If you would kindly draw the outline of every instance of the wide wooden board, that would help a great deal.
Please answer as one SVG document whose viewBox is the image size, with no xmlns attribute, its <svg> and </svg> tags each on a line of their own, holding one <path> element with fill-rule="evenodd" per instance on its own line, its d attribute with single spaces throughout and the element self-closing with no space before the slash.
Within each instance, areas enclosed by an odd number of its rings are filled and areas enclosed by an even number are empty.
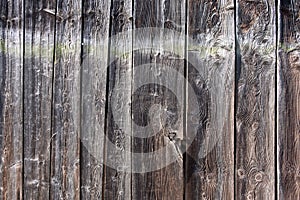
<svg viewBox="0 0 300 200">
<path fill-rule="evenodd" d="M 188 85 L 186 135 L 186 140 L 192 142 L 187 150 L 185 168 L 186 190 L 185 195 L 185 199 L 234 199 L 234 193 L 233 189 L 234 179 L 234 159 L 233 155 L 234 151 L 234 94 L 235 62 L 234 17 L 234 2 L 230 0 L 224 1 L 198 0 L 188 0 L 188 22 L 187 59 L 188 63 L 187 73 Z"/>
<path fill-rule="evenodd" d="M 236 55 L 237 59 L 236 64 L 236 110 L 235 117 L 236 139 L 235 146 L 236 152 L 235 157 L 236 161 L 235 174 L 235 184 L 236 188 L 235 195 L 238 199 L 244 199 L 248 198 L 255 199 L 275 199 L 275 132 L 275 103 L 276 99 L 275 94 L 276 44 L 276 9 L 274 1 L 255 1 L 251 2 L 239 0 L 236 3 L 237 7 L 236 18 L 236 36 L 237 40 Z"/>
<path fill-rule="evenodd" d="M 134 13 L 133 17 L 134 23 L 133 52 L 133 77 L 132 106 L 132 117 L 134 125 L 132 129 L 134 137 L 132 138 L 133 166 L 135 172 L 132 176 L 132 195 L 133 199 L 182 199 L 184 194 L 183 157 L 182 145 L 184 138 L 183 124 L 185 109 L 185 90 L 184 86 L 186 81 L 184 75 L 185 37 L 186 1 L 179 1 L 161 0 L 148 1 L 136 0 L 134 3 Z M 136 160 L 142 161 L 138 164 Z"/>
</svg>

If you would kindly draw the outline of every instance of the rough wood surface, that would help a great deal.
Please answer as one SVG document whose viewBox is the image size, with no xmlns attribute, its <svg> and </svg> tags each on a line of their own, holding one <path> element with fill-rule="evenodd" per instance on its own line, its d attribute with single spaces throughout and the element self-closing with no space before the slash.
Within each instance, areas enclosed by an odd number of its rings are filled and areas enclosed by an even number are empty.
<svg viewBox="0 0 300 200">
<path fill-rule="evenodd" d="M 132 28 L 132 0 L 113 0 L 110 15 L 111 19 L 110 30 L 110 34 L 109 61 L 107 81 L 107 118 L 106 124 L 105 159 L 106 164 L 104 173 L 105 177 L 104 182 L 104 199 L 131 199 L 131 137 L 131 98 L 132 56 L 132 34 L 129 33 Z M 125 31 L 125 35 L 121 33 Z"/>
<path fill-rule="evenodd" d="M 300 199 L 299 165 L 300 93 L 300 20 L 300 5 L 298 1 L 244 0 L 92 0 L 30 0 L 26 1 L 0 0 L 0 199 L 181 199 Z"/>
<path fill-rule="evenodd" d="M 80 199 L 80 167 L 79 163 L 80 149 L 79 135 L 80 127 L 80 73 L 81 23 L 81 1 L 77 0 L 58 0 L 56 5 L 55 14 L 56 24 L 55 31 L 55 50 L 53 96 L 53 100 L 52 107 L 53 111 L 52 122 L 51 149 L 51 160 L 50 195 L 50 199 Z"/>
<path fill-rule="evenodd" d="M 251 1 L 237 0 L 236 27 L 237 49 L 236 54 L 237 58 L 236 67 L 236 114 L 235 112 L 236 121 L 235 125 L 236 131 L 236 140 L 235 144 L 236 152 L 235 181 L 236 189 L 235 194 L 238 199 L 275 199 L 275 160 L 274 156 L 275 122 L 275 73 L 276 55 L 275 51 L 276 39 L 276 10 L 274 1 Z"/>
<path fill-rule="evenodd" d="M 184 101 L 184 78 L 182 82 L 176 78 L 184 77 L 184 68 L 185 42 L 184 38 L 178 38 L 178 35 L 185 33 L 185 1 L 172 1 L 166 0 L 144 1 L 138 0 L 134 2 L 134 30 L 136 33 L 133 39 L 134 52 L 133 63 L 134 72 L 133 76 L 132 113 L 133 122 L 135 125 L 132 130 L 135 136 L 139 131 L 141 135 L 147 138 L 132 137 L 133 153 L 138 154 L 140 158 L 149 161 L 138 165 L 142 169 L 142 173 L 136 173 L 132 175 L 132 195 L 133 199 L 182 199 L 184 187 L 182 152 L 180 150 L 181 142 L 183 139 Z M 176 159 L 173 163 L 169 164 L 170 155 L 175 155 Z M 167 84 L 172 84 L 176 90 L 171 91 Z M 162 167 L 152 171 L 148 171 L 151 167 L 156 168 L 160 165 Z M 150 157 L 150 153 L 158 153 L 159 156 Z M 170 69 L 174 71 L 174 76 L 171 76 Z M 159 150 L 166 148 L 165 152 L 159 152 Z M 149 78 L 152 72 L 155 77 Z M 168 28 L 162 31 L 158 28 Z M 139 30 L 144 27 L 144 32 Z M 144 82 L 149 79 L 150 83 Z M 147 137 L 148 133 L 153 136 Z M 175 35 L 172 31 L 176 31 Z M 183 95 L 175 95 L 179 93 Z"/>
<path fill-rule="evenodd" d="M 1 157 L 0 162 L 0 199 L 22 199 L 22 181 L 23 165 L 22 161 L 23 147 L 23 103 L 22 99 L 23 95 L 23 22 L 23 1 L 14 0 L 10 1 L 1 0 L 0 3 L 1 8 L 0 11 L 0 74 L 1 81 L 0 88 L 1 93 L 0 100 L 0 153 Z"/>
<path fill-rule="evenodd" d="M 188 34 L 189 38 L 187 46 L 188 65 L 187 72 L 189 88 L 187 89 L 188 93 L 187 104 L 187 141 L 193 140 L 191 146 L 187 149 L 185 174 L 186 182 L 186 188 L 185 199 L 234 199 L 234 194 L 233 189 L 234 179 L 233 175 L 234 161 L 233 153 L 234 131 L 233 125 L 234 121 L 234 65 L 235 61 L 234 56 L 234 2 L 230 0 L 226 1 L 211 1 L 189 0 L 188 5 Z M 196 98 L 191 98 L 193 94 Z"/>
<path fill-rule="evenodd" d="M 49 199 L 50 153 L 50 142 L 52 90 L 53 55 L 54 53 L 54 31 L 55 17 L 48 13 L 47 10 L 55 10 L 55 2 L 51 1 L 39 1 L 33 0 L 25 2 L 25 23 L 24 25 L 25 31 L 24 84 L 24 133 L 26 137 L 24 137 L 24 199 Z"/>
<path fill-rule="evenodd" d="M 278 108 L 277 112 L 278 136 L 278 187 L 279 185 L 277 198 L 289 200 L 296 199 L 300 199 L 300 119 L 300 41 L 299 37 L 300 31 L 300 5 L 299 1 L 292 0 L 286 1 L 281 0 L 279 8 L 279 24 L 278 63 L 278 80 L 277 84 L 278 90 Z"/>
<path fill-rule="evenodd" d="M 80 162 L 81 170 L 80 174 L 81 184 L 81 199 L 102 199 L 103 180 L 104 138 L 105 109 L 106 97 L 106 83 L 108 55 L 109 20 L 110 12 L 110 1 L 98 1 L 90 0 L 83 2 L 83 20 L 82 29 L 83 39 L 81 81 L 81 151 Z"/>
</svg>

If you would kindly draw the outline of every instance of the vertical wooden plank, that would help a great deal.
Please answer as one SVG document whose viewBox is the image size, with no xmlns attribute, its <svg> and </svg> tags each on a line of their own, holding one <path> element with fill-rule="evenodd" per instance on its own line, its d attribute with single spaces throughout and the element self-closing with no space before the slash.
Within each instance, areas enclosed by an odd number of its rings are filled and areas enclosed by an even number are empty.
<svg viewBox="0 0 300 200">
<path fill-rule="evenodd" d="M 278 81 L 277 85 L 278 89 L 278 102 L 277 119 L 278 153 L 278 179 L 278 199 L 286 199 L 290 200 L 295 199 L 300 199 L 300 128 L 300 61 L 300 42 L 299 38 L 300 30 L 300 2 L 293 0 L 284 1 L 280 0 L 279 11 L 279 15 L 278 19 L 279 21 L 278 66 Z"/>
<path fill-rule="evenodd" d="M 50 146 L 51 112 L 53 59 L 54 47 L 54 29 L 55 17 L 52 13 L 55 9 L 55 2 L 51 1 L 43 1 L 34 0 L 25 2 L 25 40 L 24 81 L 25 84 L 24 91 L 24 120 L 24 199 L 49 199 L 50 155 Z"/>
<path fill-rule="evenodd" d="M 108 85 L 107 98 L 107 116 L 105 152 L 105 161 L 104 198 L 107 199 L 131 199 L 131 142 L 130 138 L 131 134 L 131 117 L 130 113 L 131 105 L 131 86 L 132 64 L 132 35 L 131 31 L 132 27 L 132 0 L 112 0 L 110 18 L 111 16 L 110 33 L 109 61 L 107 83 Z"/>
<path fill-rule="evenodd" d="M 0 70 L 1 83 L 0 110 L 0 153 L 1 157 L 0 162 L 0 199 L 21 199 L 23 186 L 22 179 L 22 173 L 23 165 L 22 161 L 23 147 L 23 117 L 22 113 L 23 107 L 23 43 L 23 1 L 7 1 L 1 0 L 0 3 L 1 8 L 0 11 L 0 49 L 0 61 L 1 65 Z"/>
<path fill-rule="evenodd" d="M 185 12 L 186 2 L 178 0 L 173 1 L 165 0 L 144 1 L 140 0 L 134 2 L 134 43 L 133 66 L 134 70 L 133 75 L 132 107 L 133 131 L 132 148 L 133 153 L 140 158 L 140 163 L 136 163 L 135 158 L 133 158 L 134 168 L 141 167 L 140 171 L 132 175 L 132 199 L 183 199 L 184 190 L 183 163 L 181 148 L 181 144 L 183 140 L 184 106 L 184 70 L 185 40 L 184 34 L 185 30 L 186 13 Z M 169 161 L 174 154 L 177 159 Z M 173 91 L 169 86 L 173 85 Z M 159 151 L 166 148 L 166 151 Z"/>
<path fill-rule="evenodd" d="M 83 2 L 83 46 L 82 59 L 81 102 L 82 109 L 81 114 L 81 151 L 80 162 L 81 170 L 80 174 L 81 178 L 81 199 L 102 199 L 103 197 L 102 191 L 103 183 L 104 142 L 105 113 L 106 95 L 106 85 L 108 61 L 108 45 L 109 29 L 110 1 L 104 0 L 99 1 L 89 0 Z"/>
<path fill-rule="evenodd" d="M 275 67 L 276 55 L 275 51 L 276 39 L 276 17 L 275 1 L 252 1 L 236 0 L 237 8 L 236 16 L 237 20 L 236 30 L 237 46 L 237 66 L 236 80 L 237 84 L 236 105 L 236 170 L 236 175 L 235 179 L 236 183 L 236 197 L 239 199 L 274 199 L 275 197 L 274 148 L 275 114 Z"/>
<path fill-rule="evenodd" d="M 81 31 L 81 1 L 77 0 L 57 0 L 56 17 L 55 67 L 54 72 L 53 105 L 53 114 L 51 156 L 51 172 L 50 199 L 80 199 L 80 176 L 79 169 L 80 144 L 79 140 L 80 120 L 80 78 L 79 74 L 80 68 Z"/>
<path fill-rule="evenodd" d="M 186 199 L 234 199 L 233 187 L 234 183 L 234 159 L 233 155 L 234 129 L 234 65 L 235 61 L 234 28 L 234 2 L 231 0 L 222 1 L 200 0 L 188 0 L 188 37 L 190 38 L 187 45 L 188 67 L 187 72 L 189 88 L 187 88 L 188 93 L 187 104 L 187 140 L 191 140 L 195 137 L 193 142 L 187 150 L 185 175 L 186 177 Z M 196 98 L 191 98 L 193 94 Z"/>
</svg>

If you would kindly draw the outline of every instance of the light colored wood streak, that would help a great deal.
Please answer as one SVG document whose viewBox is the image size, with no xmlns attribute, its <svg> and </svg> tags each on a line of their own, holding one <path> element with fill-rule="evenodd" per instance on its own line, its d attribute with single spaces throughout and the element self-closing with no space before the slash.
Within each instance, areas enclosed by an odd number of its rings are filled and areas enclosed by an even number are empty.
<svg viewBox="0 0 300 200">
<path fill-rule="evenodd" d="M 106 96 L 106 81 L 108 62 L 108 47 L 109 27 L 110 5 L 110 1 L 105 0 L 99 1 L 89 0 L 83 2 L 83 39 L 81 79 L 81 137 L 81 155 L 80 160 L 81 198 L 84 199 L 103 199 L 102 189 L 103 185 L 104 139 L 105 110 Z"/>
<path fill-rule="evenodd" d="M 79 163 L 80 147 L 79 137 L 80 131 L 80 72 L 80 43 L 76 42 L 81 40 L 81 1 L 77 0 L 57 0 L 57 14 L 63 18 L 56 18 L 56 33 L 54 79 L 54 89 L 52 109 L 53 109 L 53 115 L 51 143 L 51 156 L 50 199 L 80 199 L 80 167 Z"/>
<path fill-rule="evenodd" d="M 236 105 L 236 168 L 235 170 L 236 198 L 241 199 L 275 199 L 275 161 L 274 154 L 275 112 L 275 64 L 276 56 L 275 52 L 276 38 L 276 24 L 275 20 L 276 12 L 274 1 L 252 1 L 236 0 L 237 10 L 236 16 L 237 59 L 237 66 L 236 80 L 237 84 Z"/>
<path fill-rule="evenodd" d="M 277 85 L 278 89 L 278 109 L 277 113 L 278 119 L 278 173 L 279 183 L 278 199 L 292 200 L 293 199 L 300 199 L 300 119 L 300 44 L 299 36 L 300 32 L 300 20 L 299 22 L 300 5 L 299 1 L 290 0 L 292 1 L 280 1 L 278 23 L 279 30 L 278 61 L 278 81 Z"/>
<path fill-rule="evenodd" d="M 0 199 L 6 200 L 22 198 L 22 181 L 23 165 L 22 160 L 23 146 L 23 127 L 22 123 L 23 119 L 23 105 L 22 107 L 23 87 L 23 24 L 22 17 L 23 11 L 23 1 L 14 1 L 1 1 L 0 4 L 1 7 L 0 12 L 1 19 L 0 24 L 1 35 L 0 36 L 0 67 L 1 84 L 0 87 L 1 92 L 0 101 L 0 153 L 1 157 L 0 162 Z"/>
</svg>

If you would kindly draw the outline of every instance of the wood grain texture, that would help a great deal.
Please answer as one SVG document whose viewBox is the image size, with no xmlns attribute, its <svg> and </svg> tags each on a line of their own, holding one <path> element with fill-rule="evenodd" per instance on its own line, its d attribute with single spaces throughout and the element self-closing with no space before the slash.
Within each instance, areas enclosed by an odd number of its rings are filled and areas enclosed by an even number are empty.
<svg viewBox="0 0 300 200">
<path fill-rule="evenodd" d="M 0 0 L 0 199 L 149 199 L 286 199 L 291 200 L 300 199 L 300 142 L 299 138 L 300 124 L 300 3 L 295 0 L 282 0 L 278 2 L 269 0 L 112 0 L 29 0 L 25 1 Z"/>
<path fill-rule="evenodd" d="M 79 136 L 80 128 L 80 73 L 81 21 L 81 1 L 77 0 L 58 0 L 55 15 L 56 22 L 55 49 L 54 87 L 53 90 L 53 116 L 51 141 L 51 166 L 50 189 L 50 199 L 80 199 L 80 168 L 79 164 L 80 148 Z"/>
<path fill-rule="evenodd" d="M 132 35 L 130 31 L 132 28 L 132 0 L 112 0 L 110 18 L 111 16 L 110 35 L 109 61 L 107 81 L 108 86 L 107 105 L 107 118 L 105 152 L 105 160 L 106 164 L 104 174 L 105 172 L 104 187 L 104 199 L 131 199 L 131 142 L 130 138 L 131 134 L 131 116 L 130 112 L 131 106 L 131 90 L 132 68 Z M 121 34 L 123 32 L 126 34 Z"/>
<path fill-rule="evenodd" d="M 278 187 L 278 193 L 277 198 L 289 200 L 296 199 L 300 199 L 300 119 L 300 50 L 300 42 L 299 38 L 300 30 L 300 5 L 299 1 L 290 0 L 288 1 L 280 1 L 278 23 L 279 32 L 278 57 L 278 80 L 277 84 L 278 90 L 278 108 L 277 112 L 278 136 Z"/>
<path fill-rule="evenodd" d="M 55 10 L 55 2 L 51 1 L 40 1 L 34 0 L 25 2 L 25 25 L 24 23 L 25 32 L 24 83 L 25 83 L 24 90 L 24 144 L 24 199 L 49 199 L 50 155 L 51 108 L 52 98 L 52 80 L 54 45 L 54 31 L 55 17 L 48 13 L 47 10 Z"/>
<path fill-rule="evenodd" d="M 237 85 L 236 104 L 236 111 L 235 115 L 236 119 L 236 166 L 235 170 L 236 175 L 235 180 L 236 189 L 235 194 L 238 199 L 275 199 L 275 168 L 274 147 L 275 115 L 275 66 L 276 56 L 275 52 L 276 38 L 276 10 L 274 1 L 250 1 L 238 0 L 236 17 L 237 18 L 236 31 L 237 44 L 236 81 Z"/>
<path fill-rule="evenodd" d="M 180 99 L 178 100 L 176 94 L 168 88 L 164 87 L 165 81 L 159 85 L 151 84 L 145 84 L 142 88 L 135 87 L 133 98 L 133 115 L 134 123 L 145 126 L 151 124 L 153 128 L 147 131 L 153 131 L 155 135 L 147 138 L 141 138 L 135 137 L 132 144 L 134 153 L 139 153 L 141 157 L 149 162 L 139 163 L 136 165 L 139 166 L 146 172 L 137 173 L 133 174 L 132 187 L 132 193 L 133 199 L 182 199 L 184 186 L 182 153 L 180 150 L 181 141 L 183 140 L 182 129 L 183 106 L 178 104 L 183 101 Z M 169 69 L 165 69 L 159 65 L 167 66 L 178 72 L 177 76 L 183 76 L 184 62 L 182 58 L 170 52 L 160 51 L 162 55 L 159 55 L 152 51 L 135 51 L 134 56 L 134 67 L 141 67 L 142 65 L 152 63 L 153 67 L 152 70 L 163 74 Z M 176 160 L 170 164 L 168 164 L 169 155 L 178 154 Z M 175 81 L 173 83 L 179 91 L 183 91 L 184 87 Z M 166 110 L 166 121 L 156 118 L 163 115 L 162 110 Z M 163 167 L 160 169 L 148 171 L 151 167 L 156 168 L 158 163 Z M 158 132 L 154 132 L 160 129 L 154 127 L 159 127 L 161 121 L 165 123 Z M 149 154 L 157 151 L 158 155 L 151 158 Z M 134 78 L 135 82 L 139 79 L 143 79 L 140 74 Z M 166 81 L 172 80 L 176 80 L 176 77 L 167 77 Z M 165 152 L 158 152 L 162 148 L 169 147 Z M 137 128 L 132 131 L 140 131 Z M 148 74 L 143 75 L 148 77 Z"/>
<path fill-rule="evenodd" d="M 1 8 L 0 13 L 0 72 L 1 82 L 0 89 L 1 93 L 0 100 L 0 153 L 1 157 L 0 162 L 0 199 L 22 199 L 22 191 L 23 185 L 22 181 L 23 165 L 22 161 L 23 147 L 23 103 L 22 99 L 23 95 L 23 10 L 23 1 L 7 1 L 1 0 L 0 3 Z"/>
<path fill-rule="evenodd" d="M 80 162 L 81 170 L 80 174 L 81 184 L 81 199 L 102 199 L 103 195 L 102 191 L 103 185 L 104 139 L 105 110 L 106 98 L 106 82 L 108 59 L 109 18 L 110 14 L 110 1 L 98 1 L 90 0 L 83 2 L 83 49 L 82 56 L 81 97 L 81 151 Z"/>
<path fill-rule="evenodd" d="M 234 169 L 233 145 L 234 131 L 233 125 L 234 121 L 233 109 L 234 107 L 234 65 L 235 61 L 234 56 L 234 2 L 229 0 L 227 1 L 211 1 L 189 0 L 188 9 L 188 36 L 192 39 L 188 41 L 187 51 L 188 59 L 188 82 L 192 88 L 188 88 L 187 129 L 187 140 L 192 139 L 194 133 L 196 134 L 193 142 L 187 150 L 186 161 L 186 169 L 185 173 L 186 179 L 186 199 L 233 199 Z M 194 99 L 190 98 L 192 94 L 196 95 Z"/>
<path fill-rule="evenodd" d="M 145 172 L 139 173 L 132 174 L 132 199 L 182 199 L 184 191 L 183 164 L 182 153 L 180 149 L 183 138 L 184 102 L 184 81 L 179 81 L 179 77 L 184 77 L 184 70 L 185 40 L 176 36 L 185 33 L 185 29 L 184 25 L 186 16 L 185 11 L 186 2 L 178 0 L 173 1 L 165 0 L 144 1 L 136 0 L 134 3 L 134 26 L 136 33 L 133 40 L 134 47 L 133 64 L 134 72 L 133 76 L 132 113 L 133 122 L 136 126 L 132 130 L 135 135 L 138 132 L 143 135 L 150 134 L 153 136 L 144 138 L 132 137 L 133 153 L 139 154 L 141 159 L 149 160 L 146 162 L 137 164 Z M 176 155 L 177 159 L 169 165 L 168 160 L 172 155 Z M 155 167 L 161 165 L 161 169 L 151 171 L 151 167 Z M 151 83 L 144 82 L 151 77 L 150 73 L 157 74 L 153 77 L 149 79 Z M 176 89 L 172 91 L 167 85 L 172 84 Z M 159 153 L 158 156 L 150 157 L 149 155 L 155 152 Z M 167 148 L 166 152 L 159 152 L 162 148 Z M 173 76 L 169 73 L 171 69 L 174 73 Z M 144 27 L 144 32 L 139 30 Z M 143 67 L 146 70 L 138 70 Z M 151 30 L 152 26 L 157 29 Z M 137 83 L 144 83 L 142 86 Z M 171 32 L 176 30 L 176 34 Z M 142 129 L 146 127 L 150 127 L 147 129 Z M 175 95 L 179 93 L 182 95 Z"/>
</svg>

